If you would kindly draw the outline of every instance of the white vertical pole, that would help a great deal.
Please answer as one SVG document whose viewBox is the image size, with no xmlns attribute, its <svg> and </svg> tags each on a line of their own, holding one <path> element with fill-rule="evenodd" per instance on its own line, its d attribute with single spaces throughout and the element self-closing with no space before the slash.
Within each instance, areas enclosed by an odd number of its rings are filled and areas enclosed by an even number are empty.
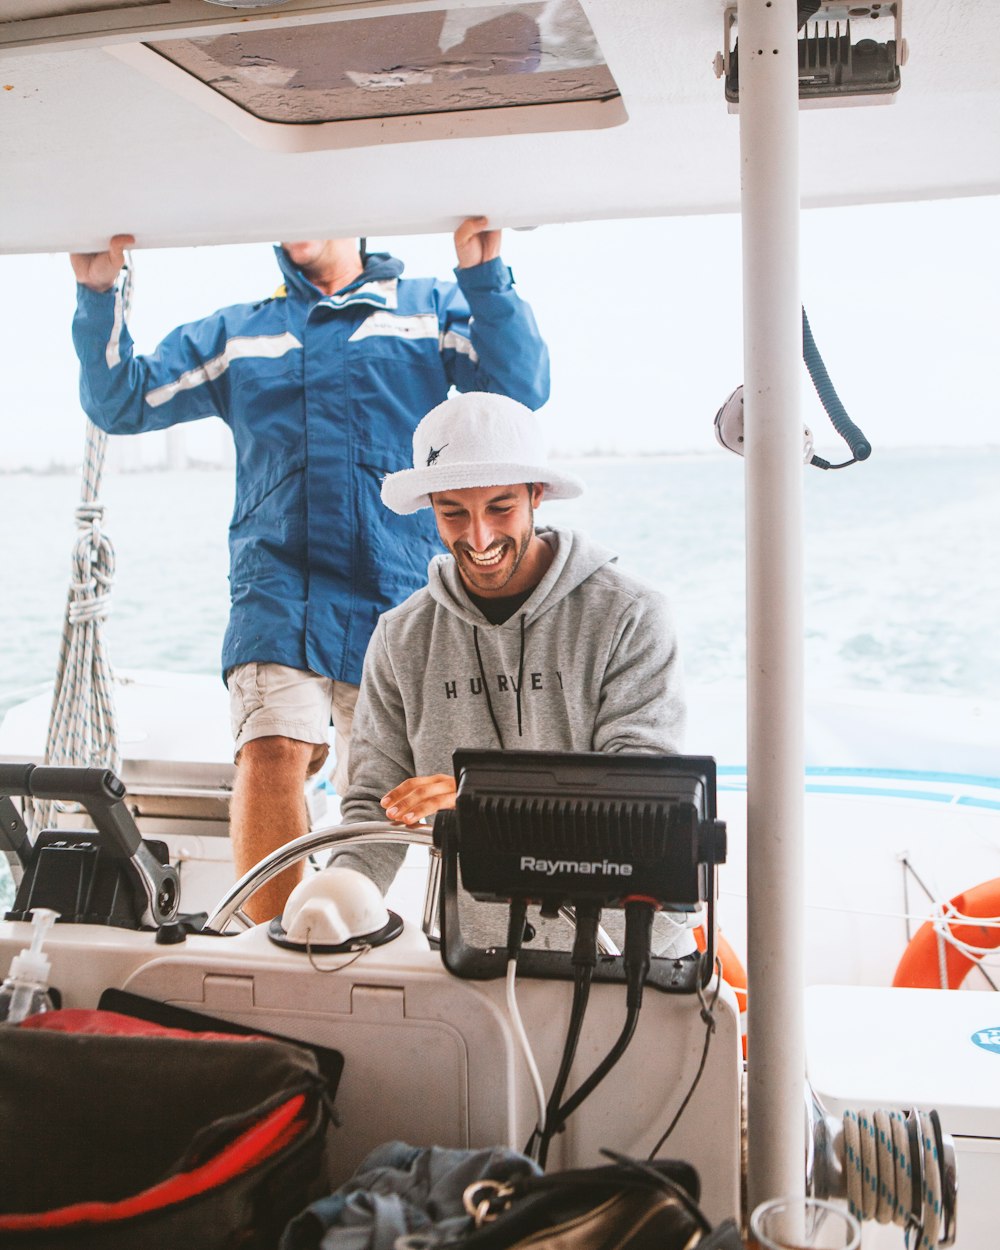
<svg viewBox="0 0 1000 1250">
<path fill-rule="evenodd" d="M 748 800 L 748 1197 L 750 1209 L 768 1198 L 803 1193 L 805 1155 L 803 973 L 803 662 L 802 431 L 799 403 L 801 324 L 798 263 L 798 102 L 795 0 L 738 0 L 744 311 L 744 379 L 747 537 Z"/>
</svg>

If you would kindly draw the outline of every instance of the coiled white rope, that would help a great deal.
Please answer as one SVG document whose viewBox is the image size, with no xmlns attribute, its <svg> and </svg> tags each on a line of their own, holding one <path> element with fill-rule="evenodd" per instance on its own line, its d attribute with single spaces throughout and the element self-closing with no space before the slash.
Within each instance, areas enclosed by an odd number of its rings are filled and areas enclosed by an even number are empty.
<svg viewBox="0 0 1000 1250">
<path fill-rule="evenodd" d="M 72 554 L 72 572 L 57 666 L 44 759 L 46 764 L 108 768 L 116 772 L 121 768 L 113 687 L 113 674 L 103 635 L 103 622 L 108 618 L 115 571 L 115 549 L 102 527 L 104 508 L 99 499 L 108 435 L 88 421 L 79 504 L 75 513 L 78 535 Z M 38 802 L 25 798 L 25 818 L 33 837 L 54 821 L 55 802 Z M 122 292 L 123 316 L 129 313 L 132 289 L 132 268 L 130 259 L 126 268 Z"/>
<path fill-rule="evenodd" d="M 908 1250 L 935 1250 L 943 1227 L 942 1166 L 930 1114 L 918 1112 L 918 1148 L 915 1157 L 912 1149 L 907 1115 L 892 1109 L 845 1111 L 843 1121 L 848 1205 L 851 1212 L 859 1221 L 874 1219 L 881 1223 L 894 1223 L 906 1229 Z"/>
</svg>

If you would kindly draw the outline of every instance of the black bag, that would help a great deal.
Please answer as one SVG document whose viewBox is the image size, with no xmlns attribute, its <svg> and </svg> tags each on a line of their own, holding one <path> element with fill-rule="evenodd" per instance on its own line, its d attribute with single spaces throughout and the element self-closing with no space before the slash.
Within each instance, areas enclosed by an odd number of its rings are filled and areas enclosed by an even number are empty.
<svg viewBox="0 0 1000 1250">
<path fill-rule="evenodd" d="M 381 1250 L 390 1245 L 396 1250 L 695 1250 L 743 1250 L 736 1227 L 730 1220 L 713 1231 L 697 1204 L 700 1183 L 692 1165 L 666 1160 L 648 1164 L 616 1155 L 614 1165 L 543 1174 L 530 1158 L 504 1147 L 469 1150 L 415 1147 L 402 1142 L 387 1142 L 371 1153 L 347 1182 L 302 1213 L 286 1230 L 280 1250 Z"/>
<path fill-rule="evenodd" d="M 286 1221 L 314 1197 L 326 1176 L 327 1093 L 312 1053 L 295 1045 L 268 1037 L 237 1037 L 164 1028 L 110 1012 L 70 1010 L 47 1013 L 0 1032 L 0 1244 L 42 1250 L 59 1247 L 114 1250 L 167 1246 L 191 1250 L 264 1250 L 275 1246 Z"/>
<path fill-rule="evenodd" d="M 463 1250 L 694 1250 L 742 1250 L 743 1244 L 733 1221 L 727 1221 L 713 1231 L 697 1204 L 700 1183 L 691 1165 L 677 1161 L 640 1162 L 623 1158 L 612 1165 L 516 1179 L 507 1185 L 488 1180 L 466 1190 L 465 1204 L 477 1228 L 459 1243 Z"/>
</svg>

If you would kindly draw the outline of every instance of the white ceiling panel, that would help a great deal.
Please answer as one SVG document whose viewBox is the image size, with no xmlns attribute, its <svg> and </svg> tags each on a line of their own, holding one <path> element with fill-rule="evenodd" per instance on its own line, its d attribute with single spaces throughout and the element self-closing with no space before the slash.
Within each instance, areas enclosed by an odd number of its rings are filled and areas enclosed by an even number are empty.
<svg viewBox="0 0 1000 1250">
<path fill-rule="evenodd" d="M 57 4 L 47 0 L 8 0 L 0 27 L 0 248 L 14 252 L 97 248 L 114 232 L 133 232 L 142 246 L 447 230 L 468 213 L 485 213 L 507 226 L 626 216 L 733 211 L 739 200 L 738 117 L 730 113 L 712 63 L 723 44 L 723 0 L 579 0 L 607 73 L 589 99 L 528 98 L 528 77 L 519 78 L 517 22 L 496 25 L 515 96 L 481 99 L 489 71 L 476 23 L 528 15 L 540 30 L 563 9 L 564 0 L 535 0 L 534 4 L 452 3 L 452 20 L 474 32 L 456 43 L 440 36 L 437 59 L 413 50 L 391 60 L 393 20 L 436 22 L 441 3 L 345 5 L 299 4 L 238 12 L 201 0 L 164 0 L 149 4 Z M 983 50 L 1000 46 L 1000 6 L 992 0 L 907 0 L 902 28 L 910 51 L 898 93 L 888 105 L 802 110 L 800 132 L 803 203 L 816 205 L 1000 193 L 1000 74 Z M 256 116 L 147 48 L 147 43 L 197 39 L 225 49 L 240 32 L 351 21 L 354 27 L 367 16 L 380 24 L 365 70 L 355 70 L 363 90 L 380 97 L 381 114 L 322 125 L 282 125 Z M 394 91 L 411 92 L 408 116 L 388 116 L 381 102 Z M 419 76 L 443 108 L 423 113 L 413 89 Z M 533 69 L 546 65 L 550 87 L 572 62 L 544 61 L 540 51 Z"/>
</svg>

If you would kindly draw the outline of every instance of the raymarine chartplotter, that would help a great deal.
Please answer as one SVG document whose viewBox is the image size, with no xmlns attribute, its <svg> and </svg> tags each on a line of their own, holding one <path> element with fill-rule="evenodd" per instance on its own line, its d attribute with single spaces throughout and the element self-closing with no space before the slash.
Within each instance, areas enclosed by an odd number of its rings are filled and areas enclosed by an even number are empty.
<svg viewBox="0 0 1000 1250">
<path fill-rule="evenodd" d="M 457 905 L 458 883 L 477 900 L 496 902 L 525 901 L 539 904 L 544 915 L 556 915 L 560 906 L 590 903 L 617 909 L 636 897 L 669 911 L 692 911 L 706 903 L 706 957 L 655 960 L 648 982 L 660 988 L 688 992 L 709 979 L 714 959 L 716 869 L 725 859 L 725 825 L 717 819 L 715 760 L 704 756 L 460 750 L 453 755 L 457 787 L 455 811 L 438 813 L 433 830 L 444 861 L 441 913 L 442 950 L 446 966 L 458 975 L 482 979 L 502 975 L 506 961 L 504 950 L 470 948 L 462 938 Z M 572 975 L 565 952 L 524 950 L 518 967 L 522 975 L 561 977 Z M 621 977 L 620 958 L 603 959 L 595 975 L 609 980 Z"/>
</svg>

